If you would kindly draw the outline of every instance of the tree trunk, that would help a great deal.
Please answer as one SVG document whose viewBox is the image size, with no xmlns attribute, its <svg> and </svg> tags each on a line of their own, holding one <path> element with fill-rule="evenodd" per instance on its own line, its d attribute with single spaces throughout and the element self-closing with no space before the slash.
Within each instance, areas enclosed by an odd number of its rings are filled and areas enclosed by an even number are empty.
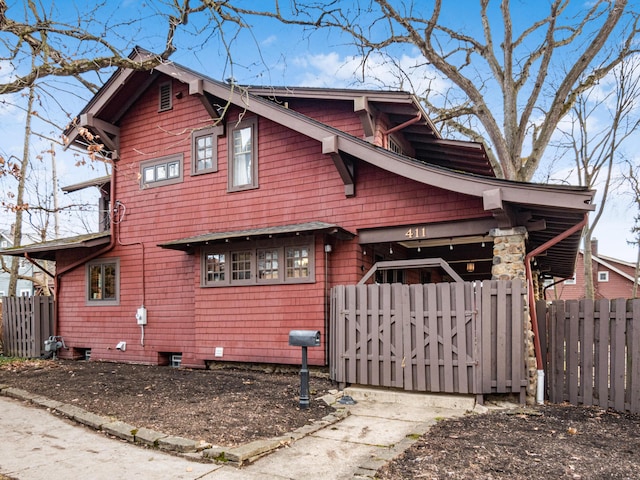
<svg viewBox="0 0 640 480">
<path fill-rule="evenodd" d="M 22 221 L 24 205 L 24 197 L 25 185 L 29 162 L 30 149 L 29 144 L 31 133 L 31 123 L 34 99 L 35 95 L 35 87 L 32 85 L 29 90 L 23 149 L 23 155 L 18 182 L 15 216 L 15 226 L 13 240 L 13 246 L 20 246 L 22 241 Z M 11 269 L 8 290 L 8 296 L 15 296 L 17 293 L 17 284 L 19 272 L 19 258 L 12 257 Z"/>
<path fill-rule="evenodd" d="M 584 284 L 585 288 L 584 293 L 585 298 L 593 300 L 595 299 L 595 295 L 593 271 L 592 256 L 592 245 L 591 228 L 586 228 L 583 237 L 584 247 L 584 253 L 583 257 L 584 265 Z"/>
</svg>

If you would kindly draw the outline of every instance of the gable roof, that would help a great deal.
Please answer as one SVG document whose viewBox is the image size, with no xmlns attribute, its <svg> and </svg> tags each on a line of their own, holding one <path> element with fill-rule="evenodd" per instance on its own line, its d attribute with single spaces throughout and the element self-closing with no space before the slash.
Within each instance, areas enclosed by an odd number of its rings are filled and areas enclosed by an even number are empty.
<svg viewBox="0 0 640 480">
<path fill-rule="evenodd" d="M 285 91 L 281 88 L 260 93 L 257 87 L 244 88 L 234 84 L 228 84 L 212 79 L 183 66 L 168 61 L 159 65 L 151 72 L 141 72 L 130 70 L 118 70 L 82 110 L 79 124 L 68 128 L 65 133 L 70 142 L 82 146 L 83 142 L 79 127 L 87 128 L 100 135 L 105 147 L 117 157 L 119 122 L 128 110 L 159 75 L 165 75 L 189 85 L 189 94 L 198 96 L 214 119 L 217 115 L 217 105 L 229 103 L 271 120 L 318 141 L 324 153 L 332 156 L 347 186 L 349 174 L 343 163 L 355 158 L 394 174 L 428 185 L 481 198 L 485 209 L 494 215 L 499 227 L 525 226 L 529 233 L 529 249 L 533 250 L 582 221 L 586 213 L 594 209 L 592 201 L 596 192 L 585 187 L 538 184 L 505 180 L 443 167 L 439 159 L 465 157 L 471 165 L 485 154 L 482 144 L 441 139 L 428 120 L 414 123 L 414 133 L 426 146 L 421 152 L 422 160 L 400 155 L 315 120 L 274 101 L 272 94 L 320 98 L 323 92 L 330 97 L 341 98 L 357 97 L 359 102 L 368 102 L 367 96 L 371 97 L 376 108 L 384 109 L 384 105 L 405 105 L 405 110 L 397 109 L 396 121 L 401 121 L 413 112 L 421 108 L 415 97 L 403 92 L 354 91 L 349 93 L 345 90 L 289 89 Z M 537 259 L 539 268 L 555 276 L 572 276 L 581 236 L 579 231 L 546 250 L 546 254 Z M 135 49 L 130 56 L 143 58 L 151 54 L 141 49 Z"/>
<path fill-rule="evenodd" d="M 592 255 L 592 261 L 593 261 L 614 272 L 628 280 L 633 284 L 635 279 L 633 274 L 631 275 L 620 268 L 620 264 L 621 265 L 628 268 L 635 269 L 635 264 L 621 260 L 606 256 L 600 255 Z M 580 250 L 580 255 L 584 256 L 584 252 Z M 637 281 L 638 285 L 640 285 L 640 277 Z"/>
</svg>

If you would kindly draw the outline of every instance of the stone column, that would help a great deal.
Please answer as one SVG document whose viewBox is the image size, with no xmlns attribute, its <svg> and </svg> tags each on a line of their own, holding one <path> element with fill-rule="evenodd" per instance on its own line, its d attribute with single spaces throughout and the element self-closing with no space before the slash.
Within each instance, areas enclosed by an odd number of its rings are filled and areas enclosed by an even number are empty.
<svg viewBox="0 0 640 480">
<path fill-rule="evenodd" d="M 495 228 L 490 231 L 490 235 L 494 237 L 492 280 L 504 280 L 521 279 L 526 286 L 526 275 L 525 264 L 527 231 L 525 227 L 516 227 L 508 229 Z M 531 319 L 528 304 L 525 299 L 525 344 L 526 366 L 528 378 L 527 395 L 527 403 L 531 404 L 535 403 L 537 380 L 537 371 Z"/>
</svg>

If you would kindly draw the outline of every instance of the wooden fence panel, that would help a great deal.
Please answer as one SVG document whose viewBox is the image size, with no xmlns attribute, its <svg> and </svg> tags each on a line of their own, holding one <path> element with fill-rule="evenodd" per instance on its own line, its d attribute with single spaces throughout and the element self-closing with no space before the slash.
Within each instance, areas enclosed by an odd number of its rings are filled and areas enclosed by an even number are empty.
<svg viewBox="0 0 640 480">
<path fill-rule="evenodd" d="M 29 358 L 40 358 L 44 352 L 44 340 L 54 334 L 54 301 L 52 297 L 40 296 L 22 296 L 20 297 L 4 297 L 2 304 L 3 342 L 5 355 Z"/>
<path fill-rule="evenodd" d="M 523 395 L 526 384 L 524 353 L 524 287 L 520 281 L 506 282 L 488 281 L 479 283 L 408 285 L 395 284 L 340 286 L 332 288 L 330 364 L 333 379 L 341 383 L 348 383 L 403 388 L 407 390 L 473 394 L 517 392 Z"/>
<path fill-rule="evenodd" d="M 612 300 L 553 302 L 549 309 L 549 333 L 548 348 L 550 353 L 546 367 L 550 400 L 555 403 L 568 402 L 578 405 L 591 405 L 640 414 L 640 299 L 629 300 L 616 299 Z"/>
</svg>

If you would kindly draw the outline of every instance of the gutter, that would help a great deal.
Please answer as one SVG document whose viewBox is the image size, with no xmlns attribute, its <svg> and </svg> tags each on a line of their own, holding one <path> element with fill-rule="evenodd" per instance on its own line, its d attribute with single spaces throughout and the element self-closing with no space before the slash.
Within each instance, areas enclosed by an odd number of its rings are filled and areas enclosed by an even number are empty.
<svg viewBox="0 0 640 480">
<path fill-rule="evenodd" d="M 403 123 L 382 132 L 384 136 L 383 140 L 384 142 L 384 148 L 388 148 L 388 137 L 390 134 L 403 129 L 415 123 L 416 123 L 422 119 L 422 113 L 418 112 L 417 116 Z"/>
<path fill-rule="evenodd" d="M 88 262 L 108 252 L 114 248 L 116 244 L 116 225 L 114 221 L 114 210 L 116 187 L 116 178 L 115 165 L 112 165 L 110 192 L 110 212 L 109 212 L 111 236 L 110 243 L 101 249 L 59 270 L 56 267 L 56 272 L 54 278 L 54 295 L 56 299 L 55 306 L 54 331 L 57 335 L 58 331 L 59 305 L 60 279 L 63 275 Z"/>
<path fill-rule="evenodd" d="M 536 402 L 539 404 L 544 404 L 544 368 L 542 360 L 542 353 L 539 335 L 539 328 L 537 318 L 537 313 L 535 307 L 535 298 L 532 275 L 531 262 L 534 257 L 547 250 L 584 227 L 587 223 L 589 214 L 585 213 L 583 220 L 569 229 L 541 245 L 526 255 L 525 260 L 525 267 L 529 301 L 529 306 L 534 336 L 534 346 L 538 379 L 537 380 L 537 387 Z"/>
</svg>

